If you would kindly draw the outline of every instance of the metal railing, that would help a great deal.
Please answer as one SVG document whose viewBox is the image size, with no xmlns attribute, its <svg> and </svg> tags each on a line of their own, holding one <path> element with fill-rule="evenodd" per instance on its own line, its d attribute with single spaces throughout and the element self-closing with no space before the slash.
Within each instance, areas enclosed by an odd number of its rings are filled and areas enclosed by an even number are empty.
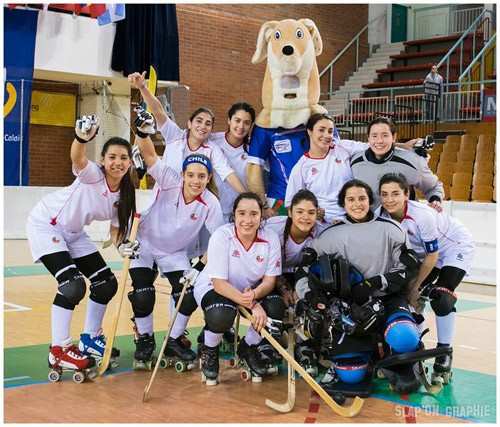
<svg viewBox="0 0 500 427">
<path fill-rule="evenodd" d="M 444 84 L 442 93 L 438 96 L 432 96 L 426 93 L 423 85 L 388 88 L 383 90 L 384 95 L 380 95 L 381 89 L 369 89 L 363 90 L 364 97 L 360 97 L 359 92 L 346 92 L 340 111 L 332 112 L 336 125 L 340 127 L 350 127 L 365 124 L 379 114 L 391 116 L 397 124 L 430 124 L 439 121 L 476 121 L 482 119 L 482 95 L 484 87 L 488 85 L 496 85 L 496 80 L 482 80 L 484 81 Z M 479 90 L 473 89 L 480 86 Z"/>
<path fill-rule="evenodd" d="M 461 75 L 463 71 L 464 57 L 464 50 L 469 50 L 466 45 L 472 37 L 471 44 L 472 42 L 470 58 L 473 59 L 476 55 L 476 51 L 481 42 L 487 42 L 491 36 L 493 20 L 492 11 L 484 9 L 481 14 L 476 17 L 473 22 L 439 62 L 437 65 L 439 70 L 441 66 L 446 65 L 446 72 L 444 75 L 445 82 L 450 82 L 450 68 L 453 67 L 458 68 L 458 75 Z M 452 56 L 458 56 L 458 64 L 451 64 Z"/>
<path fill-rule="evenodd" d="M 382 18 L 386 18 L 386 13 L 378 16 L 368 22 L 351 40 L 334 58 L 319 74 L 320 80 L 328 71 L 329 80 L 328 87 L 328 91 L 329 97 L 333 92 L 333 67 L 354 44 L 355 46 L 355 67 L 353 72 L 355 72 L 359 69 L 360 63 L 359 47 L 360 43 L 361 36 L 365 33 L 372 24 Z"/>
<path fill-rule="evenodd" d="M 477 7 L 479 8 L 462 9 L 454 10 L 451 14 L 449 33 L 451 34 L 458 33 L 465 31 L 483 11 L 484 7 Z"/>
<path fill-rule="evenodd" d="M 476 65 L 480 67 L 479 80 L 481 81 L 485 79 L 486 54 L 490 52 L 493 57 L 493 69 L 495 69 L 496 59 L 495 45 L 496 43 L 496 32 L 489 40 L 474 59 L 463 72 L 458 79 L 459 83 L 463 83 L 463 81 L 467 78 L 468 82 L 472 80 L 472 73 L 476 66 Z"/>
</svg>

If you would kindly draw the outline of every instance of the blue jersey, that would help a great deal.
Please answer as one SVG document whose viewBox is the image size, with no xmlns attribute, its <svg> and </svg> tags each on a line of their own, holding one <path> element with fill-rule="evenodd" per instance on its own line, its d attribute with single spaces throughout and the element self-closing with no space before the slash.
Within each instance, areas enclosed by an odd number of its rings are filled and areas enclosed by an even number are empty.
<svg viewBox="0 0 500 427">
<path fill-rule="evenodd" d="M 249 162 L 263 166 L 268 160 L 270 170 L 268 186 L 266 193 L 269 198 L 284 200 L 289 176 L 293 167 L 305 152 L 309 150 L 309 144 L 305 127 L 301 126 L 293 129 L 273 128 L 262 128 L 255 125 L 252 131 L 251 139 L 249 147 Z"/>
</svg>

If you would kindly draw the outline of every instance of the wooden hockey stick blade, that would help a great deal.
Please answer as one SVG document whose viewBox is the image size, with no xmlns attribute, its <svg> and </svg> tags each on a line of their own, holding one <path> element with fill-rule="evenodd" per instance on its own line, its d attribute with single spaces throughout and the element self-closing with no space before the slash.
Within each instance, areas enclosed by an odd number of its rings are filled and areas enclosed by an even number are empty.
<svg viewBox="0 0 500 427">
<path fill-rule="evenodd" d="M 292 365 L 296 372 L 298 372 L 306 382 L 334 412 L 343 417 L 353 417 L 359 413 L 365 401 L 357 396 L 356 396 L 350 406 L 346 407 L 337 404 L 315 380 L 301 367 L 274 338 L 263 327 L 260 332 L 261 336 L 267 340 L 281 355 L 286 361 Z M 240 311 L 245 318 L 251 322 L 253 321 L 253 318 L 246 308 L 239 306 Z"/>
<path fill-rule="evenodd" d="M 287 413 L 292 411 L 295 405 L 295 372 L 289 362 L 287 365 L 287 401 L 284 403 L 277 403 L 269 399 L 265 399 L 265 404 L 272 409 L 279 412 L 283 413 Z M 293 358 L 294 352 L 294 339 L 293 332 L 288 332 L 288 352 Z"/>
<path fill-rule="evenodd" d="M 149 393 L 158 370 L 162 356 L 164 352 L 174 324 L 185 294 L 186 290 L 190 286 L 190 282 L 186 280 L 183 287 L 178 301 L 175 307 L 174 313 L 172 314 L 168 328 L 155 364 L 155 366 L 149 381 L 144 390 L 143 395 L 143 403 L 149 399 Z"/>
<path fill-rule="evenodd" d="M 111 358 L 113 345 L 116 333 L 124 295 L 131 259 L 126 257 L 123 264 L 117 291 L 118 301 L 118 305 L 116 309 L 116 313 L 110 331 L 108 335 L 105 349 L 101 363 L 97 371 L 97 375 L 100 376 L 107 370 Z M 136 213 L 133 220 L 129 238 L 130 241 L 135 241 L 140 221 L 140 214 Z"/>
</svg>

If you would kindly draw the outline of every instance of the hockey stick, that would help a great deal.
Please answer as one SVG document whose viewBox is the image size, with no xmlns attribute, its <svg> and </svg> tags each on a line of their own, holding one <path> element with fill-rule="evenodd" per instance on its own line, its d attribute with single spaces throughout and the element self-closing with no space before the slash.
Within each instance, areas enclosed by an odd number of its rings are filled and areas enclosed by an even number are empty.
<svg viewBox="0 0 500 427">
<path fill-rule="evenodd" d="M 287 367 L 287 387 L 288 393 L 286 402 L 281 404 L 273 401 L 269 399 L 266 399 L 265 404 L 272 409 L 279 412 L 283 413 L 287 413 L 292 411 L 294 407 L 296 394 L 295 391 L 295 372 L 290 362 L 288 362 Z M 288 352 L 293 359 L 294 356 L 294 351 L 295 339 L 293 330 L 288 330 Z"/>
<path fill-rule="evenodd" d="M 158 370 L 162 356 L 166 348 L 167 344 L 169 338 L 175 321 L 184 297 L 186 291 L 189 286 L 191 286 L 191 280 L 185 279 L 183 287 L 174 311 L 171 316 L 169 325 L 164 339 L 157 359 L 155 365 L 154 369 L 152 373 L 149 381 L 144 390 L 143 397 L 143 402 L 146 402 L 149 398 L 149 393 Z"/>
<path fill-rule="evenodd" d="M 97 375 L 100 376 L 107 370 L 111 358 L 113 345 L 116 333 L 123 300 L 131 259 L 127 256 L 124 261 L 117 292 L 118 298 L 118 305 L 116 309 L 116 313 L 112 324 L 101 363 L 97 371 Z M 135 241 L 140 221 L 140 214 L 136 213 L 135 212 L 129 237 L 129 241 Z"/>
<path fill-rule="evenodd" d="M 274 339 L 268 331 L 262 328 L 260 334 L 263 338 L 267 339 L 270 344 L 275 348 L 288 363 L 290 363 L 294 370 L 299 373 L 306 382 L 334 412 L 343 417 L 353 417 L 359 413 L 365 401 L 357 396 L 356 396 L 350 406 L 346 407 L 337 404 L 326 392 L 305 370 L 293 357 L 289 355 L 285 349 Z M 240 306 L 239 309 L 244 317 L 251 322 L 253 321 L 252 315 L 248 312 L 246 308 Z"/>
</svg>

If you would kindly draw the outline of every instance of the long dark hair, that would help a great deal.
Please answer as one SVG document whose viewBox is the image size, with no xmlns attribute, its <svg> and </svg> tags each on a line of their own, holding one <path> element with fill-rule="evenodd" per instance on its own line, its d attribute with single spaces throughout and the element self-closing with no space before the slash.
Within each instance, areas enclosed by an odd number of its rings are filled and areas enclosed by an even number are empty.
<svg viewBox="0 0 500 427">
<path fill-rule="evenodd" d="M 316 196 L 310 190 L 304 189 L 300 189 L 293 197 L 289 208 L 292 212 L 293 207 L 302 201 L 311 201 L 317 210 L 320 207 Z M 290 231 L 292 224 L 292 218 L 288 215 L 285 225 L 283 233 L 283 239 L 282 262 L 282 266 L 286 265 L 285 264 L 286 256 L 286 243 L 290 235 Z"/>
<path fill-rule="evenodd" d="M 121 179 L 119 188 L 120 196 L 118 203 L 118 217 L 119 221 L 118 242 L 120 243 L 125 240 L 128 232 L 129 222 L 132 215 L 135 214 L 136 210 L 135 187 L 131 175 L 131 167 L 129 167 L 128 171 Z M 112 137 L 106 141 L 102 148 L 101 155 L 103 158 L 111 146 L 121 146 L 126 148 L 129 158 L 132 159 L 132 151 L 131 146 L 127 140 L 119 137 Z"/>
<path fill-rule="evenodd" d="M 255 121 L 256 114 L 253 107 L 248 103 L 243 101 L 239 102 L 233 104 L 230 108 L 227 113 L 228 119 L 231 120 L 233 116 L 236 112 L 241 110 L 246 112 L 250 114 L 252 125 Z M 249 137 L 248 133 L 243 140 L 243 148 L 246 153 L 248 153 Z M 228 130 L 229 132 L 229 127 Z"/>
</svg>

